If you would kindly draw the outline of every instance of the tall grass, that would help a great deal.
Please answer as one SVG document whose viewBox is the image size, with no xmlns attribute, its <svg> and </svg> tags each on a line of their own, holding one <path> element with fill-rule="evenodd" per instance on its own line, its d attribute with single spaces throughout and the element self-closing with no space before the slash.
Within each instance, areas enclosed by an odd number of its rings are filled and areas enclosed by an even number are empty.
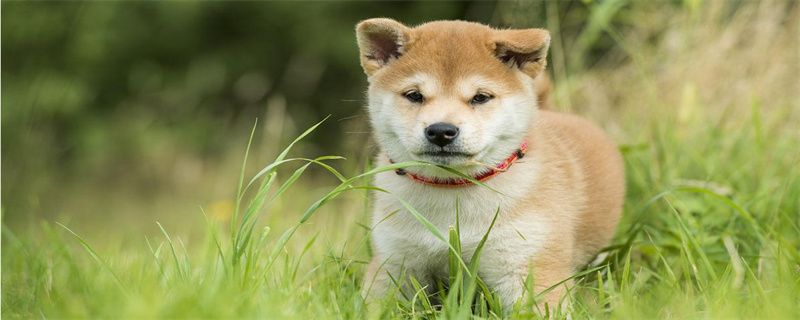
<svg viewBox="0 0 800 320">
<path fill-rule="evenodd" d="M 559 106 L 601 122 L 620 142 L 625 159 L 628 189 L 623 222 L 604 260 L 574 276 L 576 285 L 570 292 L 573 318 L 745 318 L 800 319 L 800 133 L 800 49 L 800 10 L 795 4 L 779 2 L 749 3 L 733 6 L 718 2 L 658 8 L 645 3 L 618 7 L 615 2 L 603 2 L 576 46 L 566 41 L 553 43 Z M 105 242 L 90 241 L 75 223 L 54 224 L 46 221 L 33 230 L 2 229 L 2 316 L 9 318 L 52 318 L 75 317 L 110 318 L 190 317 L 239 318 L 457 318 L 536 317 L 535 296 L 504 311 L 474 270 L 477 262 L 461 259 L 457 224 L 449 230 L 429 229 L 451 246 L 450 279 L 431 297 L 416 283 L 417 295 L 388 297 L 372 306 L 365 305 L 358 292 L 370 253 L 368 218 L 370 192 L 384 192 L 369 185 L 370 175 L 419 162 L 370 169 L 348 176 L 334 168 L 332 161 L 344 161 L 340 157 L 290 158 L 294 146 L 320 123 L 302 134 L 250 179 L 246 176 L 253 164 L 244 163 L 238 182 L 232 217 L 225 222 L 199 208 L 196 219 L 205 219 L 205 229 L 188 237 L 171 234 L 174 225 L 158 224 L 159 232 L 135 239 L 107 238 Z M 574 48 L 585 48 L 599 34 L 611 36 L 619 47 L 600 62 L 570 61 L 566 58 Z M 319 167 L 340 182 L 323 188 L 305 175 L 310 167 Z M 646 29 L 624 28 L 608 21 L 607 15 L 621 15 L 623 20 L 650 19 Z M 404 214 L 412 214 L 425 226 L 425 217 L 408 205 Z M 126 226 L 106 226 L 111 230 L 124 230 Z"/>
</svg>

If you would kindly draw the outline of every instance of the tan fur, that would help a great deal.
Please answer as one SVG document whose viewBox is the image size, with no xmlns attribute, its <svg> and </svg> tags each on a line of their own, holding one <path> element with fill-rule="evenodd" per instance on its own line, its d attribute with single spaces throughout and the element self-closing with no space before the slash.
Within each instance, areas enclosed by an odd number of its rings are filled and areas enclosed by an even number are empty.
<svg viewBox="0 0 800 320">
<path fill-rule="evenodd" d="M 492 139 L 491 143 L 464 143 L 463 149 L 478 148 L 482 161 L 497 164 L 525 140 L 529 144 L 529 153 L 506 172 L 486 181 L 487 185 L 505 194 L 501 195 L 477 186 L 449 189 L 423 185 L 389 172 L 376 175 L 376 185 L 406 200 L 444 232 L 453 221 L 448 199 L 464 199 L 462 234 L 466 260 L 496 207 L 502 211 L 486 245 L 479 272 L 489 286 L 503 298 L 507 307 L 522 296 L 521 280 L 532 270 L 537 292 L 559 283 L 588 263 L 611 239 L 621 214 L 624 192 L 624 176 L 621 156 L 616 147 L 598 127 L 576 116 L 536 108 L 550 109 L 552 84 L 544 72 L 549 34 L 542 29 L 496 30 L 476 23 L 445 21 L 431 22 L 412 29 L 390 19 L 370 19 L 356 26 L 362 65 L 370 81 L 370 115 L 382 151 L 378 158 L 378 165 L 386 165 L 391 160 L 417 160 L 412 150 L 419 142 L 417 130 L 433 122 L 446 121 L 465 127 L 464 141 Z M 389 274 L 396 278 L 402 269 L 422 282 L 442 276 L 447 249 L 406 213 L 389 214 L 404 208 L 391 196 L 376 194 L 373 235 L 376 245 L 376 254 L 367 271 L 363 293 L 369 296 L 385 294 L 391 284 Z M 471 105 L 469 101 L 475 90 L 490 91 L 497 98 L 484 105 Z M 410 86 L 426 93 L 426 101 L 417 104 L 403 100 L 402 95 Z M 448 164 L 468 174 L 486 170 L 473 160 Z M 544 297 L 549 307 L 556 307 L 570 281 Z M 407 168 L 418 174 L 448 177 L 449 173 L 432 169 Z M 498 134 L 497 130 L 517 134 Z"/>
<path fill-rule="evenodd" d="M 446 86 L 459 77 L 476 72 L 493 76 L 495 81 L 502 82 L 511 91 L 520 89 L 513 70 L 497 63 L 495 58 L 483 53 L 487 51 L 508 51 L 512 48 L 521 49 L 543 43 L 549 43 L 549 33 L 540 29 L 531 29 L 527 31 L 536 31 L 537 38 L 521 43 L 516 42 L 526 40 L 517 30 L 497 31 L 477 23 L 440 21 L 424 24 L 411 30 L 404 26 L 400 27 L 393 20 L 383 19 L 373 19 L 360 23 L 356 30 L 361 34 L 366 30 L 379 30 L 394 26 L 407 33 L 398 33 L 397 39 L 402 47 L 403 58 L 394 62 L 391 68 L 380 69 L 380 64 L 368 59 L 370 46 L 363 43 L 367 42 L 363 35 L 359 40 L 361 51 L 361 62 L 367 74 L 380 85 L 391 88 L 399 79 L 410 76 L 420 70 L 424 70 L 433 74 Z M 534 76 L 543 70 L 545 63 L 544 58 L 538 63 L 527 63 L 525 71 Z"/>
<path fill-rule="evenodd" d="M 539 119 L 533 127 L 528 141 L 532 141 L 531 151 L 542 155 L 540 161 L 544 164 L 539 185 L 513 214 L 525 215 L 535 208 L 558 207 L 562 213 L 574 213 L 540 216 L 536 218 L 552 220 L 559 230 L 558 234 L 552 238 L 546 254 L 535 257 L 532 262 L 537 290 L 542 290 L 568 277 L 579 268 L 585 266 L 611 239 L 618 223 L 622 208 L 624 193 L 624 177 L 621 157 L 616 147 L 599 128 L 579 117 L 567 114 L 544 111 L 539 113 Z M 545 301 L 554 307 L 566 288 L 562 286 L 546 297 Z"/>
<path fill-rule="evenodd" d="M 552 96 L 553 86 L 552 82 L 550 78 L 546 72 L 543 72 L 534 79 L 534 84 L 538 101 L 539 109 L 546 110 L 553 110 L 553 100 Z"/>
<path fill-rule="evenodd" d="M 585 265 L 604 246 L 609 242 L 618 222 L 622 207 L 624 192 L 624 176 L 621 156 L 615 144 L 607 138 L 603 132 L 589 121 L 573 115 L 547 111 L 541 111 L 538 120 L 532 127 L 529 139 L 530 151 L 542 155 L 543 168 L 540 183 L 528 197 L 529 201 L 515 214 L 525 214 L 525 210 L 538 205 L 550 205 L 569 206 L 571 211 L 580 212 L 573 226 L 564 226 L 562 235 L 571 234 L 575 242 L 575 252 L 570 257 L 575 265 Z M 555 220 L 569 220 L 562 216 L 554 216 Z"/>
</svg>

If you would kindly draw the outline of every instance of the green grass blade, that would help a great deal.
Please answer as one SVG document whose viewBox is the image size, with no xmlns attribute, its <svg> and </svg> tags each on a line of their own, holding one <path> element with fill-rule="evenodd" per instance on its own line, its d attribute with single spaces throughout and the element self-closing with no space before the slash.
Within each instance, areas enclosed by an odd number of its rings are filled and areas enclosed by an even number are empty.
<svg viewBox="0 0 800 320">
<path fill-rule="evenodd" d="M 116 283 L 122 291 L 127 291 L 123 283 L 117 274 L 113 270 L 106 262 L 102 260 L 95 250 L 91 246 L 91 245 L 76 233 L 66 226 L 58 222 L 55 223 L 63 228 L 79 241 L 81 245 L 85 250 L 92 258 L 92 259 L 109 272 L 110 275 L 115 279 Z"/>
<path fill-rule="evenodd" d="M 164 235 L 170 248 L 173 259 L 177 270 L 179 275 L 183 279 L 187 279 L 187 275 L 185 274 L 179 258 L 178 257 L 176 249 L 172 240 L 168 233 L 165 229 L 160 223 L 161 222 L 156 222 L 163 235 Z"/>
<path fill-rule="evenodd" d="M 240 172 L 237 188 L 235 207 L 232 215 L 231 224 L 231 235 L 235 234 L 234 229 L 235 225 L 235 221 L 237 221 L 240 207 L 240 202 L 243 196 L 244 192 L 243 186 L 244 178 L 250 151 L 255 131 L 257 126 L 258 120 L 256 119 L 250 133 L 247 145 L 245 151 L 245 153 Z"/>
</svg>

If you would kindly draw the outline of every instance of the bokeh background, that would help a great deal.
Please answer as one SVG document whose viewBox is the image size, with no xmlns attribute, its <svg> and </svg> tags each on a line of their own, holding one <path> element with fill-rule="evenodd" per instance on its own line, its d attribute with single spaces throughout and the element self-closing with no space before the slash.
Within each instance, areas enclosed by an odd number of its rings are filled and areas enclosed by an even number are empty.
<svg viewBox="0 0 800 320">
<path fill-rule="evenodd" d="M 248 134 L 258 118 L 251 172 L 304 129 L 329 115 L 330 119 L 301 145 L 297 155 L 339 154 L 349 158 L 338 167 L 352 173 L 366 166 L 374 150 L 364 112 L 365 78 L 359 66 L 353 28 L 358 21 L 372 17 L 389 16 L 411 25 L 439 19 L 465 19 L 503 27 L 546 27 L 554 32 L 549 69 L 557 85 L 557 108 L 583 114 L 602 124 L 624 146 L 646 143 L 647 113 L 669 111 L 674 121 L 690 119 L 694 107 L 709 103 L 723 116 L 741 117 L 750 100 L 772 97 L 766 104 L 796 115 L 796 102 L 785 93 L 795 90 L 797 63 L 796 1 L 759 3 L 728 1 L 569 1 L 547 2 L 514 1 L 434 2 L 185 2 L 181 1 L 145 2 L 2 2 L 2 210 L 5 225 L 20 226 L 43 220 L 71 221 L 152 229 L 154 219 L 181 219 L 197 215 L 197 206 L 208 207 L 222 215 L 229 211 Z M 318 171 L 311 186 L 326 186 L 334 180 Z"/>
<path fill-rule="evenodd" d="M 506 27 L 544 27 L 548 13 L 564 20 L 560 32 L 573 38 L 583 27 L 592 5 L 584 2 L 564 2 L 548 7 L 543 3 L 511 2 L 237 2 L 11 2 L 2 3 L 2 113 L 3 209 L 5 224 L 18 225 L 41 219 L 56 220 L 84 219 L 106 225 L 195 214 L 198 205 L 221 207 L 233 194 L 248 133 L 258 118 L 255 164 L 274 155 L 274 151 L 307 127 L 329 115 L 329 121 L 305 141 L 298 154 L 341 154 L 351 159 L 344 166 L 361 168 L 374 151 L 364 116 L 365 78 L 358 64 L 353 25 L 366 18 L 388 16 L 412 25 L 439 19 L 465 19 Z M 602 38 L 570 44 L 570 51 L 588 52 L 593 61 L 607 53 L 613 42 Z"/>
</svg>

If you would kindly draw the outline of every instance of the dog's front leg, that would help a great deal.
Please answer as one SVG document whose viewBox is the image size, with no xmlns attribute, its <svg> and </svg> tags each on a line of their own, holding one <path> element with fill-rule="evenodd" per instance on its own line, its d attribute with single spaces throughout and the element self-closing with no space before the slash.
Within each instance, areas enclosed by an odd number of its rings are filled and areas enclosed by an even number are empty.
<svg viewBox="0 0 800 320">
<path fill-rule="evenodd" d="M 552 315 L 556 313 L 560 308 L 561 314 L 568 314 L 569 304 L 568 297 L 566 296 L 567 290 L 573 284 L 573 280 L 567 280 L 574 272 L 573 264 L 574 248 L 573 242 L 569 240 L 572 237 L 562 237 L 562 239 L 550 239 L 542 249 L 542 251 L 531 259 L 527 270 L 532 270 L 533 291 L 536 295 L 536 311 L 543 315 L 548 313 Z"/>
<path fill-rule="evenodd" d="M 368 303 L 384 297 L 388 294 L 396 292 L 398 296 L 413 299 L 414 295 L 419 294 L 429 294 L 434 291 L 433 279 L 429 273 L 412 267 L 405 266 L 403 262 L 396 259 L 390 259 L 388 260 L 375 256 L 368 265 L 361 291 L 362 295 Z M 415 290 L 410 281 L 411 277 L 420 283 L 423 288 L 424 292 L 419 293 Z"/>
<path fill-rule="evenodd" d="M 548 310 L 551 315 L 559 308 L 559 303 L 565 295 L 572 281 L 563 281 L 570 277 L 573 272 L 571 265 L 571 252 L 568 243 L 558 242 L 552 242 L 536 255 L 518 263 L 511 263 L 507 260 L 497 259 L 503 263 L 492 263 L 488 259 L 487 263 L 481 262 L 482 268 L 481 275 L 492 290 L 500 299 L 505 310 L 509 310 L 518 301 L 527 297 L 530 291 L 526 286 L 529 274 L 533 283 L 532 291 L 536 296 L 536 305 L 537 313 L 544 315 Z M 566 299 L 561 308 L 567 306 Z"/>
<path fill-rule="evenodd" d="M 568 314 L 569 310 L 569 302 L 567 294 L 568 288 L 572 286 L 573 280 L 567 280 L 574 272 L 569 259 L 565 256 L 564 260 L 555 261 L 549 258 L 541 259 L 534 259 L 531 267 L 533 271 L 533 288 L 536 295 L 536 311 L 541 314 L 554 314 L 560 309 L 561 314 Z"/>
</svg>

